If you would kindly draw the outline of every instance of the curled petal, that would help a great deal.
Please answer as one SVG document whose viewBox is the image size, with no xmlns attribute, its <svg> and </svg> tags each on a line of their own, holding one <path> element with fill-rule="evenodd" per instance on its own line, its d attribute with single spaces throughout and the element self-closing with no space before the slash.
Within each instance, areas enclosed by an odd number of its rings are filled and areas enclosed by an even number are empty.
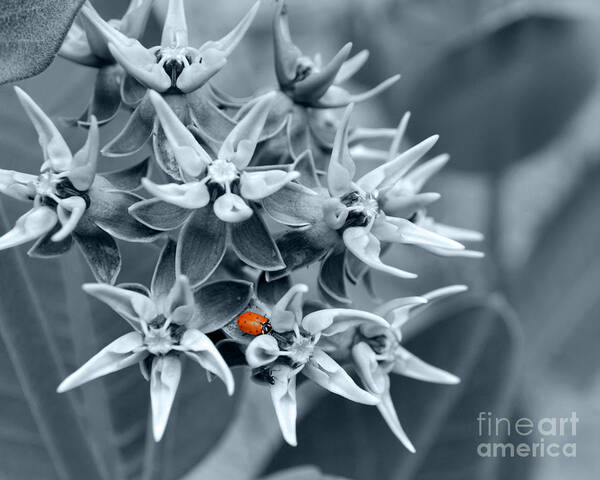
<svg viewBox="0 0 600 480">
<path fill-rule="evenodd" d="M 392 186 L 421 158 L 432 148 L 440 136 L 434 135 L 425 140 L 404 152 L 394 159 L 369 172 L 358 180 L 357 184 L 366 191 L 372 191 L 381 185 L 384 186 Z"/>
<path fill-rule="evenodd" d="M 271 370 L 271 375 L 273 379 L 273 383 L 270 387 L 271 397 L 283 437 L 287 443 L 293 446 L 297 446 L 296 429 L 297 408 L 296 395 L 296 372 L 290 367 L 286 365 L 275 365 Z"/>
<path fill-rule="evenodd" d="M 369 405 L 374 405 L 378 403 L 378 398 L 358 386 L 339 364 L 323 351 L 316 347 L 311 358 L 302 371 L 306 376 L 322 387 L 336 394 L 356 402 Z"/>
<path fill-rule="evenodd" d="M 360 227 L 352 227 L 345 230 L 343 234 L 344 243 L 349 251 L 370 267 L 383 272 L 402 278 L 416 278 L 418 275 L 384 264 L 380 259 L 381 247 L 378 239 L 364 228 Z"/>
<path fill-rule="evenodd" d="M 7 195 L 18 200 L 29 201 L 36 195 L 35 184 L 37 176 L 32 175 L 9 170 L 0 169 L 0 193 Z"/>
<path fill-rule="evenodd" d="M 157 92 L 150 91 L 148 95 L 153 104 L 162 127 L 168 140 L 173 154 L 181 169 L 190 176 L 195 177 L 200 175 L 211 161 L 211 159 L 207 152 L 202 148 L 193 135 L 181 122 L 177 116 L 162 97 Z"/>
<path fill-rule="evenodd" d="M 57 206 L 57 210 L 58 218 L 62 226 L 57 232 L 52 235 L 51 240 L 55 242 L 59 242 L 63 240 L 74 231 L 85 212 L 86 208 L 86 202 L 82 197 L 75 196 L 60 200 Z"/>
<path fill-rule="evenodd" d="M 331 85 L 322 97 L 312 102 L 311 106 L 315 108 L 337 108 L 344 107 L 352 103 L 360 103 L 372 98 L 389 88 L 393 85 L 401 78 L 400 75 L 393 75 L 368 91 L 358 94 L 351 94 L 346 90 L 336 85 Z"/>
<path fill-rule="evenodd" d="M 0 237 L 0 250 L 2 250 L 23 244 L 40 237 L 49 232 L 56 224 L 58 220 L 56 213 L 51 208 L 44 206 L 40 206 L 28 211 L 17 220 L 14 227 L 9 231 Z"/>
<path fill-rule="evenodd" d="M 178 275 L 168 295 L 168 302 L 167 311 L 172 312 L 179 307 L 189 307 L 194 308 L 195 304 L 193 295 L 188 278 L 184 275 Z"/>
<path fill-rule="evenodd" d="M 389 148 L 389 159 L 395 158 L 399 153 L 403 143 L 405 135 L 411 115 L 411 112 L 406 111 L 400 121 L 396 129 Z"/>
<path fill-rule="evenodd" d="M 83 147 L 74 155 L 72 163 L 67 176 L 75 188 L 81 191 L 87 191 L 93 183 L 96 172 L 97 161 L 99 148 L 99 140 L 98 123 L 95 116 L 91 116 L 87 140 Z"/>
<path fill-rule="evenodd" d="M 288 183 L 300 176 L 299 172 L 288 172 L 281 170 L 270 170 L 259 172 L 243 172 L 240 181 L 240 192 L 243 197 L 249 200 L 259 200 L 271 195 L 279 190 Z"/>
<path fill-rule="evenodd" d="M 468 287 L 465 285 L 452 285 L 450 286 L 444 287 L 434 290 L 422 295 L 422 297 L 426 299 L 430 302 L 453 295 L 467 291 Z"/>
<path fill-rule="evenodd" d="M 379 411 L 393 433 L 411 453 L 415 453 L 417 451 L 405 432 L 399 420 L 390 395 L 389 388 L 380 396 L 380 402 L 376 405 Z"/>
<path fill-rule="evenodd" d="M 375 313 L 387 319 L 391 323 L 394 328 L 400 327 L 408 320 L 410 311 L 414 308 L 428 303 L 428 299 L 423 296 L 414 296 L 410 297 L 404 297 L 391 300 L 380 305 L 375 311 Z"/>
<path fill-rule="evenodd" d="M 281 297 L 273 307 L 272 312 L 271 320 L 274 330 L 281 332 L 287 331 L 291 331 L 295 325 L 300 323 L 302 316 L 303 295 L 309 291 L 308 286 L 300 283 L 292 286 Z"/>
<path fill-rule="evenodd" d="M 283 0 L 277 4 L 273 22 L 274 49 L 275 55 L 275 68 L 278 81 L 281 87 L 288 87 L 296 79 L 297 73 L 298 60 L 302 56 L 302 52 L 292 41 L 290 36 L 287 7 L 286 2 Z"/>
<path fill-rule="evenodd" d="M 420 246 L 441 248 L 453 250 L 463 250 L 464 246 L 460 243 L 418 226 L 404 218 L 386 217 L 377 219 L 372 229 L 372 233 L 381 241 L 409 244 Z"/>
<path fill-rule="evenodd" d="M 369 57 L 369 50 L 362 50 L 352 57 L 344 62 L 338 72 L 334 80 L 336 84 L 342 83 L 348 80 L 358 72 L 365 64 Z"/>
<path fill-rule="evenodd" d="M 308 314 L 302 321 L 302 327 L 306 330 L 313 334 L 320 333 L 325 336 L 331 336 L 357 326 L 364 324 L 371 324 L 378 325 L 385 328 L 389 327 L 388 322 L 383 318 L 375 314 L 363 311 L 351 309 L 336 308 L 320 310 Z"/>
<path fill-rule="evenodd" d="M 252 368 L 256 368 L 271 363 L 278 358 L 281 353 L 279 349 L 277 340 L 273 337 L 269 335 L 259 335 L 252 340 L 248 345 L 245 354 L 248 365 Z"/>
<path fill-rule="evenodd" d="M 352 190 L 352 180 L 355 174 L 356 168 L 349 152 L 348 145 L 348 132 L 350 117 L 354 106 L 350 105 L 346 109 L 342 120 L 336 133 L 327 176 L 328 189 L 332 196 L 342 196 Z"/>
<path fill-rule="evenodd" d="M 347 43 L 336 55 L 331 61 L 320 70 L 311 72 L 306 78 L 294 84 L 294 98 L 300 101 L 305 101 L 309 102 L 318 99 L 325 94 L 328 89 L 334 82 L 337 75 L 348 56 L 352 47 L 352 43 Z"/>
<path fill-rule="evenodd" d="M 396 359 L 393 369 L 394 373 L 402 375 L 419 380 L 428 382 L 444 384 L 456 384 L 460 383 L 460 379 L 454 375 L 439 368 L 431 365 L 425 362 L 398 344 L 395 351 Z"/>
<path fill-rule="evenodd" d="M 237 124 L 225 139 L 218 153 L 218 158 L 233 162 L 240 169 L 246 167 L 250 161 L 255 150 L 266 120 L 276 95 L 275 92 L 269 92 L 258 99 L 248 112 Z"/>
<path fill-rule="evenodd" d="M 156 57 L 136 40 L 128 37 L 103 20 L 90 4 L 86 2 L 81 9 L 81 13 L 85 18 L 94 34 L 99 35 L 104 39 L 110 52 L 117 62 L 139 81 L 148 87 L 160 91 L 166 91 L 171 85 L 171 80 L 162 67 L 157 64 Z"/>
<path fill-rule="evenodd" d="M 141 334 L 137 332 L 130 332 L 120 337 L 108 345 L 90 359 L 81 367 L 65 379 L 56 390 L 60 393 L 70 390 L 92 380 L 128 367 L 137 363 L 145 357 L 148 353 L 139 350 L 143 343 L 143 339 Z"/>
<path fill-rule="evenodd" d="M 189 46 L 186 18 L 183 0 L 169 0 L 167 13 L 164 22 L 161 41 L 161 46 L 169 48 L 180 48 Z"/>
<path fill-rule="evenodd" d="M 460 250 L 428 246 L 423 245 L 421 248 L 441 257 L 451 257 L 474 258 L 478 259 L 486 257 L 483 252 L 479 251 L 464 249 Z"/>
<path fill-rule="evenodd" d="M 383 394 L 389 387 L 389 379 L 387 374 L 380 368 L 376 358 L 376 355 L 366 342 L 360 342 L 352 347 L 352 357 L 358 373 L 362 381 L 370 392 L 378 396 Z"/>
<path fill-rule="evenodd" d="M 38 139 L 44 155 L 44 161 L 50 165 L 55 172 L 62 172 L 67 170 L 71 167 L 72 155 L 70 149 L 62 136 L 54 124 L 38 105 L 34 102 L 32 98 L 21 89 L 15 86 L 15 91 L 27 115 L 33 124 L 38 135 Z"/>
<path fill-rule="evenodd" d="M 233 223 L 241 222 L 248 219 L 253 215 L 253 211 L 240 196 L 232 193 L 225 193 L 216 199 L 213 206 L 215 215 L 224 222 Z"/>
<path fill-rule="evenodd" d="M 205 182 L 193 182 L 181 184 L 170 183 L 170 184 L 159 185 L 144 177 L 142 184 L 147 191 L 156 198 L 173 205 L 186 209 L 198 209 L 207 205 L 210 199 L 210 195 Z"/>
<path fill-rule="evenodd" d="M 480 232 L 472 230 L 456 227 L 434 222 L 431 229 L 438 234 L 451 239 L 459 241 L 468 241 L 466 242 L 475 241 L 482 241 L 484 237 Z"/>
<path fill-rule="evenodd" d="M 390 191 L 386 192 L 386 195 L 382 197 L 382 210 L 387 214 L 397 217 L 402 217 L 409 218 L 416 212 L 425 208 L 440 199 L 441 195 L 435 192 L 420 193 L 413 195 L 408 195 L 404 194 L 396 195 L 393 187 Z"/>
<path fill-rule="evenodd" d="M 154 439 L 158 442 L 163 436 L 181 377 L 182 367 L 180 359 L 172 355 L 155 357 L 153 360 L 150 378 L 150 391 Z"/>
<path fill-rule="evenodd" d="M 241 40 L 253 21 L 258 11 L 260 5 L 260 1 L 257 1 L 231 31 L 227 35 L 216 41 L 210 41 L 204 44 L 200 49 L 201 52 L 208 48 L 216 49 L 221 52 L 226 56 L 230 55 Z"/>
<path fill-rule="evenodd" d="M 218 376 L 225 384 L 228 394 L 232 395 L 234 391 L 234 379 L 230 369 L 214 344 L 205 334 L 195 329 L 188 329 L 183 335 L 179 345 L 176 349 L 183 351 L 187 356 L 195 361 L 208 371 Z"/>
<path fill-rule="evenodd" d="M 411 171 L 405 176 L 405 180 L 411 184 L 415 192 L 419 192 L 428 180 L 441 170 L 448 162 L 450 158 L 450 156 L 446 154 L 442 154 L 431 159 Z"/>
<path fill-rule="evenodd" d="M 109 285 L 96 283 L 83 284 L 83 290 L 94 297 L 106 304 L 117 313 L 126 320 L 137 330 L 141 330 L 141 323 L 148 323 L 155 319 L 158 314 L 155 304 L 150 298 L 138 292 Z"/>
<path fill-rule="evenodd" d="M 214 49 L 208 49 L 202 52 L 202 62 L 197 62 L 185 67 L 177 79 L 176 84 L 179 89 L 185 93 L 191 93 L 198 89 L 204 85 L 226 65 L 226 57 L 222 52 Z"/>
</svg>

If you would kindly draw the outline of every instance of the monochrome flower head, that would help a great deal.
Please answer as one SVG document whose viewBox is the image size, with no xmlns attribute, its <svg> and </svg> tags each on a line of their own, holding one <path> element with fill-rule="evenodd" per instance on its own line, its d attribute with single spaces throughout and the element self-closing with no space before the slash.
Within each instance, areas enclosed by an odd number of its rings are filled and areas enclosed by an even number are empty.
<svg viewBox="0 0 600 480">
<path fill-rule="evenodd" d="M 173 242 L 168 242 L 163 250 L 149 291 L 140 285 L 111 286 L 102 284 L 86 284 L 82 287 L 89 294 L 105 303 L 129 323 L 133 330 L 110 343 L 80 368 L 65 379 L 58 388 L 58 392 L 64 392 L 97 378 L 133 365 L 139 364 L 143 376 L 150 381 L 150 391 L 154 438 L 158 442 L 163 436 L 181 376 L 183 358 L 189 358 L 223 381 L 230 396 L 234 390 L 234 380 L 230 370 L 213 343 L 206 334 L 219 329 L 241 310 L 247 303 L 252 290 L 251 284 L 239 281 L 220 281 L 193 292 L 186 277 L 181 275 L 175 276 L 174 264 L 175 248 Z"/>
<path fill-rule="evenodd" d="M 348 59 L 353 44 L 347 42 L 328 64 L 323 64 L 320 54 L 311 57 L 303 53 L 290 36 L 287 4 L 283 0 L 277 2 L 273 20 L 274 57 L 275 71 L 278 84 L 275 101 L 263 131 L 259 153 L 255 161 L 255 165 L 289 164 L 302 173 L 302 183 L 311 187 L 319 185 L 317 174 L 325 168 L 331 151 L 333 139 L 339 120 L 334 109 L 367 100 L 379 94 L 397 82 L 401 76 L 395 75 L 369 90 L 359 94 L 352 94 L 342 85 L 353 77 L 364 65 L 368 59 L 370 53 L 365 49 Z M 238 116 L 244 115 L 245 106 L 238 111 Z"/>
<path fill-rule="evenodd" d="M 98 70 L 91 99 L 86 109 L 77 121 L 80 125 L 89 126 L 89 118 L 93 115 L 97 118 L 99 126 L 113 119 L 118 112 L 122 96 L 124 102 L 129 105 L 139 102 L 144 93 L 145 89 L 135 78 L 125 74 L 124 70 L 117 62 L 108 48 L 108 42 L 86 15 L 81 14 L 76 17 L 58 53 L 61 56 L 78 64 L 93 67 Z M 117 31 L 130 38 L 140 38 L 145 28 L 152 9 L 153 0 L 131 0 L 127 10 L 121 19 L 109 19 L 108 24 Z"/>
<path fill-rule="evenodd" d="M 292 286 L 274 305 L 263 305 L 263 311 L 272 326 L 271 333 L 257 336 L 246 346 L 245 355 L 248 365 L 253 368 L 255 378 L 263 381 L 269 385 L 272 399 L 283 436 L 289 444 L 296 445 L 296 377 L 300 373 L 327 390 L 356 402 L 372 405 L 378 402 L 376 398 L 358 386 L 340 365 L 319 346 L 319 339 L 332 336 L 361 325 L 378 325 L 385 328 L 387 322 L 379 316 L 358 310 L 346 309 L 323 309 L 304 315 L 302 309 L 302 295 L 308 291 L 308 287 L 302 283 Z"/>
<path fill-rule="evenodd" d="M 275 270 L 283 267 L 279 254 L 266 228 L 252 204 L 274 193 L 297 177 L 298 173 L 275 168 L 256 171 L 248 168 L 272 100 L 272 95 L 267 94 L 256 101 L 253 107 L 224 140 L 216 155 L 209 154 L 183 124 L 159 94 L 150 91 L 149 95 L 169 143 L 179 176 L 183 179 L 183 183 L 156 184 L 147 178 L 142 180 L 144 187 L 154 198 L 142 201 L 130 209 L 131 215 L 148 225 L 160 230 L 169 230 L 183 225 L 180 235 L 178 268 L 189 277 L 194 285 L 206 280 L 220 262 L 227 248 L 229 235 L 233 247 L 240 259 L 252 266 L 265 270 Z M 199 236 L 204 236 L 204 250 L 198 247 Z M 206 238 L 213 239 L 207 243 Z"/>
<path fill-rule="evenodd" d="M 414 452 L 414 447 L 401 425 L 394 407 L 390 393 L 390 372 L 423 381 L 444 384 L 456 384 L 460 382 L 458 377 L 425 362 L 411 353 L 402 346 L 402 327 L 435 300 L 466 291 L 466 286 L 454 285 L 432 291 L 422 296 L 399 298 L 385 303 L 375 310 L 376 314 L 380 315 L 388 321 L 388 326 L 370 326 L 360 327 L 351 350 L 351 358 L 365 388 L 380 400 L 376 405 L 382 416 L 394 434 L 405 446 L 409 451 Z"/>
<path fill-rule="evenodd" d="M 137 188 L 141 174 L 147 173 L 147 162 L 125 170 L 96 176 L 96 168 L 98 153 L 98 124 L 92 116 L 86 144 L 74 155 L 57 128 L 42 110 L 24 91 L 15 86 L 17 95 L 38 135 L 43 154 L 43 160 L 39 175 L 35 175 L 7 170 L 0 170 L 0 192 L 20 200 L 33 203 L 32 208 L 18 219 L 13 229 L 0 237 L 0 250 L 37 240 L 28 254 L 38 257 L 50 257 L 62 254 L 70 248 L 73 240 L 78 244 L 98 281 L 113 283 L 120 269 L 121 261 L 117 245 L 113 237 L 129 241 L 146 242 L 153 241 L 159 233 L 138 222 L 128 214 L 128 208 L 141 199 L 138 195 L 120 190 Z"/>
<path fill-rule="evenodd" d="M 328 296 L 339 302 L 348 303 L 344 280 L 346 276 L 356 283 L 370 268 L 402 278 L 416 278 L 415 274 L 386 264 L 381 260 L 382 244 L 395 244 L 414 245 L 440 255 L 464 255 L 465 247 L 457 241 L 442 234 L 462 234 L 462 238 L 481 239 L 479 234 L 434 223 L 423 215 L 425 206 L 439 198 L 438 193 L 421 193 L 421 189 L 429 177 L 447 161 L 444 157 L 437 157 L 414 169 L 414 165 L 435 145 L 438 137 L 432 136 L 355 180 L 356 167 L 348 146 L 349 122 L 352 109 L 352 104 L 346 110 L 340 127 L 336 134 L 327 174 L 327 191 L 316 191 L 293 185 L 262 201 L 265 211 L 281 223 L 299 228 L 281 234 L 277 241 L 288 271 L 323 259 L 318 283 Z"/>
<path fill-rule="evenodd" d="M 128 36 L 101 18 L 88 2 L 82 7 L 81 14 L 96 33 L 106 43 L 109 53 L 126 72 L 122 93 L 123 101 L 135 108 L 128 121 L 119 134 L 103 147 L 102 152 L 105 156 L 118 157 L 132 154 L 140 150 L 152 136 L 154 153 L 158 165 L 169 174 L 170 152 L 165 135 L 158 123 L 153 106 L 147 94 L 149 89 L 160 93 L 176 112 L 182 121 L 212 146 L 217 145 L 236 124 L 220 107 L 227 101 L 219 91 L 206 83 L 226 64 L 227 58 L 238 44 L 249 27 L 260 5 L 256 3 L 233 30 L 219 40 L 207 42 L 199 48 L 191 47 L 188 42 L 188 32 L 183 0 L 170 0 L 163 28 L 161 44 L 147 49 L 135 38 Z"/>
</svg>

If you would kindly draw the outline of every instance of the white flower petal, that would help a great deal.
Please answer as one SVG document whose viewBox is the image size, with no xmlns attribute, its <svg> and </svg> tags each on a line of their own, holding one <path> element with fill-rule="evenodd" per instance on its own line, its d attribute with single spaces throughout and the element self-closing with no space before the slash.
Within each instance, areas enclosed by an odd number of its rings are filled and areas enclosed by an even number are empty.
<svg viewBox="0 0 600 480">
<path fill-rule="evenodd" d="M 300 176 L 300 173 L 295 171 L 289 172 L 281 170 L 266 170 L 268 171 L 247 172 L 243 172 L 240 181 L 240 193 L 245 199 L 252 200 L 260 200 L 273 194 L 279 190 L 288 183 Z"/>
<path fill-rule="evenodd" d="M 331 308 L 315 311 L 310 313 L 304 317 L 301 324 L 304 329 L 313 334 L 320 333 L 325 336 L 331 336 L 357 326 L 364 324 L 374 324 L 385 328 L 389 327 L 388 322 L 383 318 L 375 314 L 359 310 L 339 308 Z"/>
<path fill-rule="evenodd" d="M 142 178 L 142 184 L 147 191 L 154 197 L 171 204 L 187 209 L 198 209 L 207 205 L 210 199 L 210 195 L 205 182 L 198 181 L 181 184 L 172 183 L 159 185 L 146 178 Z"/>
<path fill-rule="evenodd" d="M 272 368 L 271 372 L 274 382 L 270 387 L 270 393 L 282 434 L 286 442 L 293 446 L 297 446 L 296 429 L 297 408 L 296 395 L 296 373 L 291 367 L 284 365 L 277 365 Z"/>
<path fill-rule="evenodd" d="M 86 202 L 82 197 L 75 196 L 62 199 L 58 202 L 57 209 L 58 218 L 63 226 L 51 237 L 52 241 L 57 242 L 63 240 L 75 230 L 86 209 Z"/>
<path fill-rule="evenodd" d="M 172 355 L 154 357 L 151 371 L 150 386 L 150 391 L 154 439 L 158 442 L 163 436 L 181 377 L 182 367 L 180 359 Z"/>
<path fill-rule="evenodd" d="M 18 219 L 12 229 L 0 237 L 0 250 L 2 250 L 23 244 L 38 238 L 47 233 L 55 226 L 58 220 L 56 213 L 51 208 L 44 206 L 32 208 Z"/>
<path fill-rule="evenodd" d="M 252 368 L 256 368 L 271 363 L 278 358 L 281 352 L 280 352 L 278 344 L 275 338 L 269 335 L 259 335 L 252 340 L 247 346 L 245 354 L 248 365 Z"/>
<path fill-rule="evenodd" d="M 335 136 L 333 147 L 328 169 L 327 178 L 328 189 L 331 195 L 335 197 L 341 196 L 349 192 L 353 189 L 353 179 L 355 174 L 356 168 L 348 148 L 348 137 L 349 123 L 353 108 L 352 103 L 346 109 Z"/>
<path fill-rule="evenodd" d="M 370 405 L 374 405 L 378 403 L 378 398 L 358 386 L 354 381 L 337 362 L 324 352 L 317 347 L 310 359 L 302 371 L 310 379 L 322 387 L 334 393 L 359 403 Z"/>
<path fill-rule="evenodd" d="M 87 191 L 93 183 L 96 174 L 97 162 L 99 150 L 99 132 L 97 118 L 92 114 L 86 142 L 82 148 L 74 155 L 68 174 L 68 178 L 76 189 L 83 191 Z"/>
<path fill-rule="evenodd" d="M 137 330 L 141 330 L 140 322 L 148 323 L 156 318 L 158 314 L 157 308 L 152 300 L 143 294 L 130 290 L 100 283 L 89 283 L 82 286 L 84 291 L 106 304 L 112 309 L 126 320 Z"/>
<path fill-rule="evenodd" d="M 409 244 L 420 246 L 426 246 L 456 250 L 464 250 L 464 245 L 426 229 L 416 225 L 407 219 L 401 218 L 380 216 L 376 221 L 371 232 L 381 241 Z"/>
<path fill-rule="evenodd" d="M 380 395 L 384 393 L 389 386 L 389 382 L 387 378 L 387 374 L 382 371 L 377 361 L 375 352 L 364 342 L 360 342 L 352 347 L 352 358 L 355 364 L 357 372 L 365 386 L 369 391 L 375 395 Z"/>
<path fill-rule="evenodd" d="M 434 146 L 439 137 L 436 135 L 430 137 L 401 154 L 394 159 L 369 172 L 358 180 L 357 183 L 363 190 L 370 192 L 381 186 L 389 186 L 393 185 L 421 158 Z"/>
<path fill-rule="evenodd" d="M 143 339 L 141 334 L 137 332 L 130 332 L 120 337 L 108 345 L 90 359 L 81 367 L 65 379 L 59 386 L 57 391 L 61 393 L 81 385 L 92 380 L 128 367 L 135 364 L 144 358 L 148 353 L 144 351 L 135 351 L 143 345 Z"/>
<path fill-rule="evenodd" d="M 416 278 L 418 275 L 384 264 L 380 259 L 381 247 L 378 239 L 366 229 L 362 227 L 350 227 L 344 231 L 343 236 L 344 243 L 350 252 L 360 259 L 362 262 L 375 269 L 402 278 Z"/>
<path fill-rule="evenodd" d="M 161 41 L 161 46 L 169 48 L 179 48 L 189 46 L 186 18 L 183 0 L 169 0 L 168 7 L 163 26 Z"/>
<path fill-rule="evenodd" d="M 37 176 L 32 175 L 9 170 L 0 169 L 0 193 L 1 193 L 21 201 L 29 201 L 36 195 L 35 184 Z"/>
<path fill-rule="evenodd" d="M 273 103 L 275 96 L 275 92 L 270 92 L 257 99 L 252 107 L 228 135 L 225 139 L 218 153 L 218 158 L 230 161 L 236 165 L 239 169 L 246 167 L 250 161 L 254 152 L 262 131 L 263 127 Z"/>
<path fill-rule="evenodd" d="M 232 193 L 225 193 L 217 198 L 214 203 L 214 212 L 217 217 L 224 222 L 233 223 L 241 222 L 249 218 L 253 215 L 253 211 L 240 196 Z"/>
<path fill-rule="evenodd" d="M 56 173 L 66 171 L 70 168 L 72 160 L 72 153 L 66 142 L 56 127 L 50 119 L 34 101 L 30 96 L 26 94 L 23 90 L 15 86 L 16 93 L 27 115 L 33 124 L 38 136 L 39 142 L 44 154 L 44 163 L 48 162 Z"/>
<path fill-rule="evenodd" d="M 448 154 L 441 154 L 422 164 L 405 175 L 405 180 L 411 184 L 414 191 L 418 192 L 422 189 L 426 182 L 442 169 L 448 162 L 450 158 Z"/>
<path fill-rule="evenodd" d="M 483 234 L 477 231 L 447 225 L 436 222 L 433 222 L 430 229 L 441 235 L 458 241 L 473 241 L 475 242 L 482 241 L 484 238 Z"/>
<path fill-rule="evenodd" d="M 380 396 L 380 402 L 376 405 L 382 416 L 394 434 L 411 453 L 415 453 L 415 448 L 402 427 L 394 407 L 389 391 L 389 386 L 388 390 Z"/>
<path fill-rule="evenodd" d="M 394 365 L 393 372 L 405 376 L 419 380 L 428 382 L 444 384 L 456 384 L 460 383 L 460 379 L 454 375 L 439 368 L 431 365 L 425 362 L 404 348 L 398 345 L 396 349 L 397 360 Z"/>
<path fill-rule="evenodd" d="M 233 376 L 228 366 L 218 350 L 211 340 L 206 335 L 200 331 L 195 329 L 188 329 L 183 335 L 178 346 L 174 348 L 183 351 L 187 356 L 199 364 L 205 369 L 219 377 L 225 384 L 228 394 L 232 395 L 234 391 L 234 381 Z"/>
<path fill-rule="evenodd" d="M 164 131 L 175 159 L 182 170 L 191 177 L 198 177 L 210 163 L 211 159 L 207 152 L 202 148 L 193 135 L 180 120 L 160 94 L 149 90 L 148 95 L 155 109 L 158 118 Z"/>
<path fill-rule="evenodd" d="M 195 308 L 194 296 L 188 279 L 185 275 L 178 275 L 168 295 L 167 304 L 167 311 L 172 312 L 179 307 L 188 307 Z"/>
</svg>

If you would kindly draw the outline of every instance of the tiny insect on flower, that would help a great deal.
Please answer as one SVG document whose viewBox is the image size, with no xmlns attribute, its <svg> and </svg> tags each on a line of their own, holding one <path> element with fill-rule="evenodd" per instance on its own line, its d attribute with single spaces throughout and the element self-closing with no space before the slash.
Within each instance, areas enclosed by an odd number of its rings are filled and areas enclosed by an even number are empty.
<svg viewBox="0 0 600 480">
<path fill-rule="evenodd" d="M 237 321 L 238 327 L 245 333 L 255 336 L 263 334 L 269 334 L 272 330 L 272 326 L 268 318 L 258 313 L 247 311 L 238 316 Z"/>
</svg>

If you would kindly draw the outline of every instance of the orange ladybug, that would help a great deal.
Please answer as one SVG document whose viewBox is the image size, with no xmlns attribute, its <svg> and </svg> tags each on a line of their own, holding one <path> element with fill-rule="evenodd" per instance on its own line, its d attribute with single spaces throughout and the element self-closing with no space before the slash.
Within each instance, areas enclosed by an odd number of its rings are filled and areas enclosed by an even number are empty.
<svg viewBox="0 0 600 480">
<path fill-rule="evenodd" d="M 272 330 L 272 326 L 268 318 L 260 314 L 253 312 L 245 312 L 238 316 L 237 321 L 238 327 L 244 332 L 250 335 L 254 335 L 255 336 L 263 334 L 269 334 Z"/>
</svg>

